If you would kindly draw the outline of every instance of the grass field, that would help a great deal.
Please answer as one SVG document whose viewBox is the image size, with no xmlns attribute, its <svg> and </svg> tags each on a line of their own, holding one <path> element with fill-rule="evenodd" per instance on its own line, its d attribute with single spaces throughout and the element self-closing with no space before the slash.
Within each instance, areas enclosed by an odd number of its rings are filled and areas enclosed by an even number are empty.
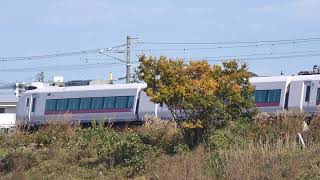
<svg viewBox="0 0 320 180">
<path fill-rule="evenodd" d="M 217 130 L 210 135 L 210 137 L 195 146 L 190 145 L 189 141 L 193 138 L 192 133 L 185 133 L 196 130 L 179 128 L 174 122 L 164 122 L 152 117 L 144 126 L 117 130 L 99 125 L 84 129 L 77 127 L 71 127 L 67 124 L 59 123 L 53 123 L 35 132 L 18 132 L 0 135 L 0 179 L 154 179 L 283 179 L 320 179 L 320 135 L 320 120 L 318 116 L 313 119 L 307 131 L 303 131 L 303 122 L 306 118 L 305 114 L 292 112 L 279 114 L 275 116 L 269 116 L 265 114 L 258 114 L 253 122 L 233 122 L 226 128 Z M 306 142 L 306 147 L 302 148 L 296 139 L 297 132 L 301 132 Z"/>
</svg>

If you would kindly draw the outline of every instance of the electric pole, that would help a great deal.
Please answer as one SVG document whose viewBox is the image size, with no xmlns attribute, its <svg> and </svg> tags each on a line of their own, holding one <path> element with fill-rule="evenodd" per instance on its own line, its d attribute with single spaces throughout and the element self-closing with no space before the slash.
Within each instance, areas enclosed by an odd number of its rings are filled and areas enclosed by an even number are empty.
<svg viewBox="0 0 320 180">
<path fill-rule="evenodd" d="M 131 40 L 130 36 L 127 36 L 127 45 L 126 60 L 126 83 L 130 83 L 131 82 L 130 79 L 130 71 L 131 67 L 130 54 L 130 48 Z"/>
</svg>

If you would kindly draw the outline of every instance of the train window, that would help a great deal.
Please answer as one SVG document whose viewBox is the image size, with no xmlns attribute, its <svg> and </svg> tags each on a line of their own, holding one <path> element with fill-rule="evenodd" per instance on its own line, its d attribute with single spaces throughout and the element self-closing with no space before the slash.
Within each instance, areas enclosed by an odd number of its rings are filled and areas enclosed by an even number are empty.
<svg viewBox="0 0 320 180">
<path fill-rule="evenodd" d="M 275 89 L 277 90 L 269 90 L 268 94 L 267 92 L 268 96 L 268 102 L 280 102 L 280 98 L 281 90 L 279 89 Z"/>
<path fill-rule="evenodd" d="M 91 109 L 91 104 L 92 98 L 81 98 L 80 103 L 80 110 L 86 110 Z"/>
<path fill-rule="evenodd" d="M 134 102 L 134 96 L 129 96 L 128 99 L 128 103 L 127 107 L 129 108 L 133 108 Z"/>
<path fill-rule="evenodd" d="M 46 101 L 46 105 L 45 109 L 46 113 L 48 111 L 55 111 L 56 109 L 56 102 L 58 102 L 54 99 L 47 99 Z"/>
<path fill-rule="evenodd" d="M 111 109 L 115 107 L 115 97 L 105 97 L 104 100 L 104 109 Z"/>
<path fill-rule="evenodd" d="M 128 97 L 126 96 L 120 96 L 116 98 L 116 108 L 127 108 L 128 102 Z"/>
<path fill-rule="evenodd" d="M 255 93 L 255 102 L 258 103 L 280 102 L 281 90 L 282 89 L 276 89 L 272 90 L 257 90 Z"/>
<path fill-rule="evenodd" d="M 92 98 L 92 109 L 103 109 L 103 98 L 101 97 L 96 97 Z"/>
<path fill-rule="evenodd" d="M 305 102 L 309 102 L 310 98 L 310 96 L 311 86 L 309 85 L 307 86 L 306 87 L 306 91 Z"/>
<path fill-rule="evenodd" d="M 68 104 L 68 110 L 79 110 L 80 100 L 79 98 L 71 98 L 73 99 L 69 99 Z"/>
<path fill-rule="evenodd" d="M 5 113 L 5 108 L 0 108 L 0 113 Z"/>
<path fill-rule="evenodd" d="M 317 99 L 315 100 L 320 101 L 320 88 L 318 88 L 317 93 Z"/>
<path fill-rule="evenodd" d="M 36 106 L 36 98 L 33 98 L 32 101 L 32 110 L 31 108 L 32 112 L 35 112 Z"/>
<path fill-rule="evenodd" d="M 67 110 L 68 106 L 68 100 L 66 99 L 58 99 L 57 102 L 57 111 L 63 111 Z"/>
<path fill-rule="evenodd" d="M 255 102 L 259 103 L 262 102 L 266 102 L 267 96 L 267 91 L 265 90 L 257 90 L 255 93 Z"/>
</svg>

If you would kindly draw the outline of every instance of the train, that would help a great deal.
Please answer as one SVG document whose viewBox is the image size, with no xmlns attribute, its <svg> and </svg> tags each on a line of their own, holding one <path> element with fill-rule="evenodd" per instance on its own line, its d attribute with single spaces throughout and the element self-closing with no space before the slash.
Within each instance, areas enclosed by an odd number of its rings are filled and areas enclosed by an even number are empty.
<svg viewBox="0 0 320 180">
<path fill-rule="evenodd" d="M 22 124 L 45 124 L 51 121 L 60 120 L 64 120 L 85 123 L 89 123 L 101 120 L 115 123 L 120 122 L 143 122 L 145 115 L 150 114 L 158 117 L 162 119 L 168 119 L 172 118 L 170 111 L 162 104 L 158 104 L 151 102 L 149 98 L 143 90 L 148 86 L 144 83 L 133 83 L 129 84 L 103 84 L 75 86 L 62 86 L 64 87 L 50 86 L 29 90 L 22 94 L 18 101 L 17 108 L 17 123 Z M 317 112 L 318 107 L 320 103 L 320 74 L 306 74 L 308 75 L 280 76 L 271 76 L 263 77 L 259 76 L 250 78 L 250 82 L 255 88 L 254 99 L 256 107 L 263 112 L 274 112 L 286 110 L 298 110 L 313 113 Z"/>
<path fill-rule="evenodd" d="M 143 118 L 148 114 L 156 116 L 163 119 L 167 119 L 171 117 L 171 113 L 166 107 L 161 104 L 156 104 L 151 101 L 143 90 L 146 88 L 146 84 L 142 83 L 133 83 L 129 84 L 108 84 L 58 87 L 56 86 L 48 86 L 27 91 L 20 96 L 17 106 L 17 123 L 23 125 L 27 124 L 38 125 L 45 124 L 51 121 L 51 122 L 64 120 L 65 121 L 79 122 L 82 124 L 90 123 L 93 121 L 103 121 L 115 123 L 122 122 L 143 122 Z"/>
<path fill-rule="evenodd" d="M 286 110 L 297 110 L 307 112 L 310 114 L 314 114 L 318 111 L 320 102 L 320 74 L 308 74 L 304 75 L 284 76 L 255 77 L 251 77 L 250 81 L 255 87 L 255 93 L 254 95 L 255 105 L 260 111 L 265 112 L 274 112 Z"/>
</svg>

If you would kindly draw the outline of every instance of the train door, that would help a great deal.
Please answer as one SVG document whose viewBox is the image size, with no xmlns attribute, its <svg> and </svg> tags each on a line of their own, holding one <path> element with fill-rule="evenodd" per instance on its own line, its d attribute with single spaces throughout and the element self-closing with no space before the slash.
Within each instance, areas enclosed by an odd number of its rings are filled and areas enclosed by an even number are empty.
<svg viewBox="0 0 320 180">
<path fill-rule="evenodd" d="M 287 110 L 288 110 L 289 97 L 290 89 L 290 83 L 287 88 L 287 91 L 285 93 L 285 100 L 284 109 Z"/>
<path fill-rule="evenodd" d="M 29 122 L 37 120 L 36 119 L 37 111 L 38 111 L 37 108 L 38 101 L 39 99 L 37 95 L 33 95 L 31 96 L 30 111 Z"/>
<path fill-rule="evenodd" d="M 312 102 L 313 104 L 311 95 L 312 87 L 312 82 L 310 81 L 304 81 L 304 90 L 305 88 L 304 92 L 303 107 L 302 107 L 305 111 L 309 112 L 313 110 L 311 110 L 312 108 Z"/>
<path fill-rule="evenodd" d="M 26 102 L 25 100 L 25 107 L 22 109 L 24 109 L 24 113 L 23 118 L 24 116 L 24 122 L 28 122 L 26 123 L 30 122 L 31 116 L 31 107 L 32 95 L 27 95 L 25 98 Z"/>
<path fill-rule="evenodd" d="M 136 120 L 139 121 L 139 111 L 140 99 L 140 95 L 142 90 L 139 90 L 136 97 L 136 101 L 135 112 Z"/>
</svg>

